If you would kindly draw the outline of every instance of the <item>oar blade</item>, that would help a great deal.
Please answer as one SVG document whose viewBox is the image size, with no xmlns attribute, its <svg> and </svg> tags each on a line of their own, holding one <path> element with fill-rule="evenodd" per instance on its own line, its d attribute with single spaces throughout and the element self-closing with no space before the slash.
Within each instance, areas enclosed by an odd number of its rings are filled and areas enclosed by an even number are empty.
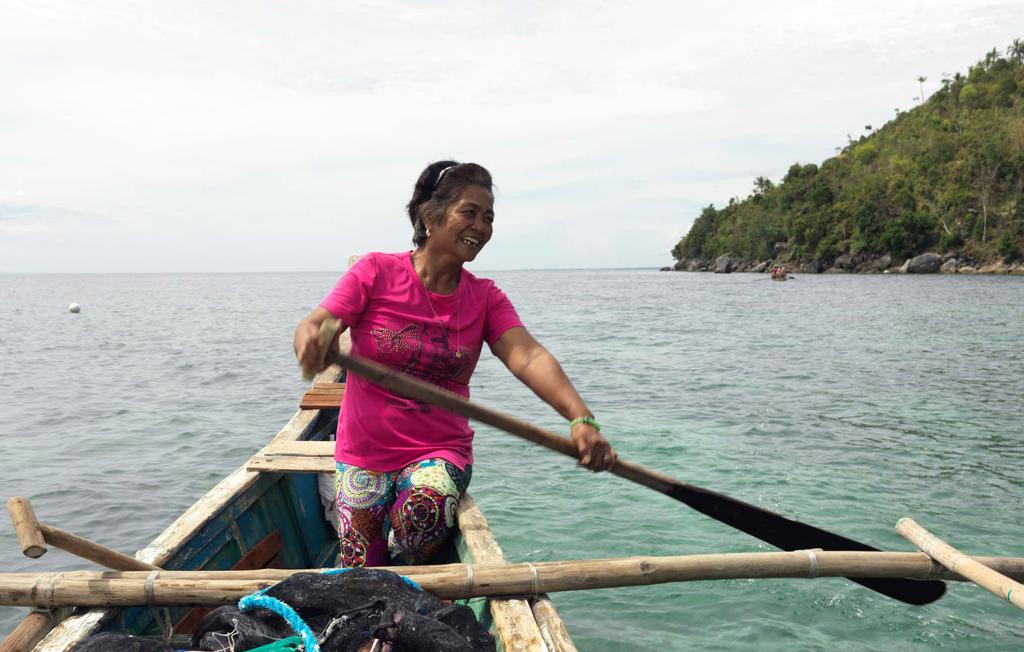
<svg viewBox="0 0 1024 652">
<path fill-rule="evenodd" d="M 817 548 L 842 551 L 879 551 L 874 547 L 787 517 L 715 492 L 685 484 L 680 482 L 668 489 L 666 494 L 711 517 L 781 549 L 788 551 Z M 924 605 L 939 599 L 945 593 L 946 587 L 943 582 L 905 579 L 847 578 L 865 587 L 900 601 L 915 605 Z"/>
</svg>

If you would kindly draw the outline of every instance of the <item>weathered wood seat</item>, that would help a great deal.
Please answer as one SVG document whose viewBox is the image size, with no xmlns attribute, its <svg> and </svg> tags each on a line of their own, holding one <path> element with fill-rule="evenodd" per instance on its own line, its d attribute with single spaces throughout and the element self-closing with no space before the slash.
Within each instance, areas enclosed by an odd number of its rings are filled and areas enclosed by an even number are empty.
<svg viewBox="0 0 1024 652">
<path fill-rule="evenodd" d="M 252 472 L 324 473 L 331 473 L 335 471 L 334 453 L 335 441 L 281 441 L 269 444 L 253 456 L 246 464 L 246 470 Z"/>
<path fill-rule="evenodd" d="M 300 403 L 300 409 L 306 410 L 321 409 L 339 409 L 343 396 L 345 387 L 345 383 L 315 383 L 304 395 Z"/>
</svg>

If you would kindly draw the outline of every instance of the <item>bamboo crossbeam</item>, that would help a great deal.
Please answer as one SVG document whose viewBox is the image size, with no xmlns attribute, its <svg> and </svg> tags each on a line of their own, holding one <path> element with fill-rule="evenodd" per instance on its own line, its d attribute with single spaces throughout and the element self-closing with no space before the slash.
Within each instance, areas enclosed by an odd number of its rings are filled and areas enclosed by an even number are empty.
<svg viewBox="0 0 1024 652">
<path fill-rule="evenodd" d="M 923 553 L 813 551 L 711 554 L 667 557 L 635 557 L 574 561 L 473 565 L 471 571 L 463 564 L 387 568 L 419 583 L 424 589 L 444 599 L 490 596 L 529 595 L 551 592 L 645 585 L 672 582 L 757 578 L 890 577 L 923 580 L 940 578 L 956 580 L 964 578 L 939 566 Z M 154 604 L 170 606 L 227 605 L 254 591 L 303 571 L 263 569 L 250 571 L 162 571 L 147 582 L 151 574 L 143 571 L 72 571 L 60 573 L 0 573 L 0 605 L 49 607 L 68 606 L 127 606 L 147 604 L 147 584 Z M 1005 575 L 1024 579 L 1024 558 L 987 557 L 977 560 Z"/>
<path fill-rule="evenodd" d="M 1004 573 L 982 562 L 981 558 L 973 558 L 962 553 L 918 524 L 913 519 L 904 517 L 895 524 L 897 532 L 947 569 L 966 578 L 1019 608 L 1024 610 L 1024 586 L 1010 577 L 1011 573 Z"/>
</svg>

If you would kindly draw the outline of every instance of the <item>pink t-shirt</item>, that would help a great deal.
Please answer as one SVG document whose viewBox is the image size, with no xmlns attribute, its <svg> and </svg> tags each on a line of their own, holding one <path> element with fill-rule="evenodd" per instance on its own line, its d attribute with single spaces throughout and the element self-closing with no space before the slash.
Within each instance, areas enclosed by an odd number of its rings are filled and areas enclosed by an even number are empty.
<svg viewBox="0 0 1024 652">
<path fill-rule="evenodd" d="M 350 268 L 320 304 L 350 328 L 353 354 L 374 360 L 469 398 L 469 382 L 485 341 L 492 346 L 508 329 L 523 325 L 506 295 L 489 279 L 478 278 L 463 268 L 459 284 L 450 296 L 428 291 L 416 273 L 409 252 L 393 254 L 371 252 Z M 354 374 L 349 374 L 337 431 L 335 460 L 375 471 L 392 471 L 429 457 L 441 457 L 462 468 L 471 463 L 473 431 L 465 417 L 393 393 Z"/>
</svg>

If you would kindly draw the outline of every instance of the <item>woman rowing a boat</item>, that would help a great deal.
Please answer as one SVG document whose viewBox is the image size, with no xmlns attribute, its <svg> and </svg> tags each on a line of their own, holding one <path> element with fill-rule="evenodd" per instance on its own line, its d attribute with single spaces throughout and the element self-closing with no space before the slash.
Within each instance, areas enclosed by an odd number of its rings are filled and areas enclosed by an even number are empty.
<svg viewBox="0 0 1024 652">
<path fill-rule="evenodd" d="M 469 381 L 485 342 L 512 373 L 567 420 L 583 466 L 598 472 L 610 468 L 617 455 L 599 431 L 600 427 L 555 358 L 527 332 L 508 298 L 491 280 L 477 277 L 462 266 L 473 261 L 492 236 L 494 219 L 492 181 L 488 170 L 476 164 L 441 161 L 429 165 L 420 175 L 407 208 L 416 247 L 412 252 L 367 254 L 351 267 L 316 309 L 298 324 L 293 342 L 297 358 L 306 370 L 322 370 L 324 356 L 318 341 L 319 328 L 327 318 L 338 318 L 350 330 L 353 355 L 366 357 L 468 397 Z M 386 565 L 389 533 L 399 554 L 410 563 L 428 562 L 454 526 L 455 508 L 471 477 L 473 432 L 466 418 L 394 393 L 350 373 L 338 425 L 335 459 L 341 560 L 344 567 Z"/>
</svg>

